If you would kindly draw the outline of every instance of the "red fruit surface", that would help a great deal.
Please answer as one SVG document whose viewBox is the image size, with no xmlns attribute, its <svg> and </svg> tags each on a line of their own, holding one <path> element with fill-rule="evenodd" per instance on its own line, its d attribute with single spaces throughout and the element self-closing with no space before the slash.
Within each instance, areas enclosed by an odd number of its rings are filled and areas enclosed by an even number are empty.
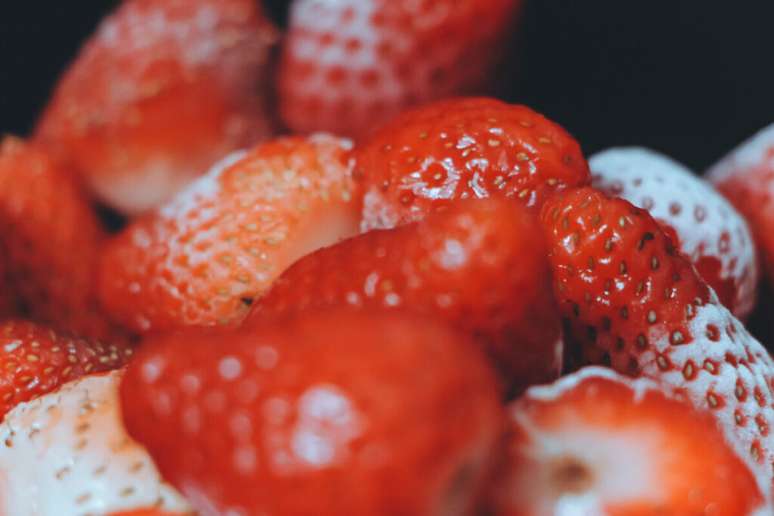
<svg viewBox="0 0 774 516">
<path fill-rule="evenodd" d="M 363 229 L 387 228 L 420 219 L 431 211 L 458 199 L 494 197 L 512 198 L 528 206 L 538 206 L 553 193 L 570 187 L 588 184 L 590 180 L 588 166 L 579 145 L 564 129 L 525 106 L 507 104 L 493 99 L 469 98 L 442 101 L 403 113 L 356 147 L 356 176 L 364 186 Z"/>
<path fill-rule="evenodd" d="M 774 285 L 774 124 L 764 129 L 740 145 L 707 171 L 708 178 L 745 217 L 754 235 L 760 254 L 762 265 L 770 283 Z"/>
<path fill-rule="evenodd" d="M 85 375 L 117 369 L 126 363 L 132 355 L 133 349 L 124 344 L 114 344 L 82 339 L 59 334 L 49 329 L 30 322 L 9 320 L 0 324 L 0 348 L 3 352 L 0 356 L 0 422 L 8 411 L 20 403 L 34 399 L 46 393 L 57 390 L 61 385 Z"/>
<path fill-rule="evenodd" d="M 297 0 L 292 3 L 289 26 L 280 61 L 278 90 L 283 121 L 292 131 L 305 132 L 323 130 L 354 136 L 361 135 L 411 106 L 453 95 L 485 93 L 491 87 L 496 66 L 504 56 L 504 45 L 513 34 L 523 0 Z"/>
<path fill-rule="evenodd" d="M 164 202 L 191 180 L 202 174 L 224 154 L 266 138 L 272 132 L 266 109 L 267 68 L 269 52 L 278 35 L 254 0 L 134 0 L 125 2 L 102 23 L 61 78 L 36 129 L 36 138 L 50 147 L 57 156 L 81 174 L 93 192 L 104 202 L 128 214 L 142 213 Z"/>
<path fill-rule="evenodd" d="M 0 248 L 5 254 L 6 298 L 10 290 L 20 314 L 58 329 L 89 337 L 110 339 L 121 332 L 108 322 L 98 301 L 96 289 L 96 268 L 104 236 L 104 232 L 92 207 L 74 179 L 68 172 L 53 162 L 39 146 L 13 137 L 6 137 L 0 143 Z"/>
<path fill-rule="evenodd" d="M 495 376 L 470 339 L 432 322 L 399 314 L 333 311 L 289 319 L 234 333 L 188 332 L 148 340 L 130 365 L 121 386 L 122 409 L 129 433 L 147 447 L 165 478 L 182 491 L 196 508 L 215 515 L 232 512 L 247 514 L 386 515 L 469 514 L 488 475 L 503 423 Z"/>
<path fill-rule="evenodd" d="M 506 516 L 542 516 L 550 514 L 572 514 L 622 516 L 717 514 L 739 515 L 768 514 L 770 510 L 750 468 L 726 441 L 712 416 L 676 399 L 657 384 L 644 379 L 630 380 L 603 368 L 589 368 L 563 378 L 553 385 L 532 388 L 509 407 L 510 425 L 506 462 L 496 481 L 495 514 Z"/>
<path fill-rule="evenodd" d="M 596 154 L 589 159 L 593 180 L 593 186 L 613 196 L 618 196 L 647 211 L 659 222 L 681 252 L 689 258 L 701 276 L 715 291 L 722 303 L 739 318 L 746 318 L 755 306 L 758 272 L 755 247 L 750 229 L 744 219 L 728 201 L 708 183 L 696 176 L 684 166 L 663 155 L 647 149 L 631 147 L 610 149 Z"/>
<path fill-rule="evenodd" d="M 720 423 L 727 437 L 741 456 L 751 458 L 763 484 L 771 486 L 774 463 L 774 435 L 771 430 L 774 419 L 774 362 L 768 352 L 718 300 L 714 293 L 700 278 L 688 260 L 677 252 L 672 242 L 648 213 L 621 199 L 612 199 L 590 187 L 567 192 L 552 199 L 543 207 L 542 216 L 555 282 L 555 291 L 560 309 L 574 331 L 574 337 L 584 344 L 580 349 L 582 363 L 609 363 L 620 373 L 654 378 L 682 392 L 697 409 L 710 411 Z"/>
<path fill-rule="evenodd" d="M 439 318 L 474 336 L 500 372 L 507 388 L 518 392 L 530 384 L 552 381 L 560 373 L 562 353 L 561 323 L 554 301 L 542 232 L 531 212 L 517 203 L 491 199 L 462 201 L 441 213 L 433 213 L 421 222 L 389 230 L 372 231 L 308 255 L 289 268 L 275 283 L 267 294 L 257 302 L 245 324 L 259 325 L 286 314 L 326 306 L 350 306 L 358 309 L 377 308 L 409 311 Z"/>
<path fill-rule="evenodd" d="M 247 313 L 254 298 L 263 293 L 286 267 L 303 255 L 356 233 L 359 218 L 355 189 L 351 179 L 350 141 L 323 135 L 305 137 L 288 137 L 261 144 L 248 152 L 235 153 L 226 158 L 160 209 L 130 225 L 108 245 L 103 255 L 100 270 L 101 299 L 111 315 L 139 332 L 161 331 L 185 326 L 237 324 Z"/>
</svg>

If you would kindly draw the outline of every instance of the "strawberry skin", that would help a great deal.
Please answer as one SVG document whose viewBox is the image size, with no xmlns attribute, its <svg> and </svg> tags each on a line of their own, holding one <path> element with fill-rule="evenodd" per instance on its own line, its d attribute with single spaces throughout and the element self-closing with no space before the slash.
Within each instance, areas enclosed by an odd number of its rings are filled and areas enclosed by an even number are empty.
<svg viewBox="0 0 774 516">
<path fill-rule="evenodd" d="M 146 450 L 131 439 L 122 425 L 118 400 L 118 390 L 121 372 L 85 376 L 39 398 L 19 405 L 9 412 L 0 427 L 0 468 L 3 472 L 3 482 L 0 488 L 0 515 L 77 516 L 92 514 L 132 513 L 157 516 L 180 516 L 192 514 L 188 503 L 172 488 L 163 482 Z"/>
<path fill-rule="evenodd" d="M 325 312 L 308 312 L 301 316 L 231 333 L 200 330 L 149 339 L 129 367 L 121 386 L 122 411 L 129 433 L 148 448 L 163 475 L 206 514 L 314 514 L 318 515 L 469 514 L 489 473 L 503 423 L 495 376 L 470 339 L 434 322 L 399 314 L 341 310 Z"/>
<path fill-rule="evenodd" d="M 682 253 L 690 259 L 701 276 L 714 290 L 723 304 L 738 318 L 746 318 L 754 308 L 758 278 L 756 252 L 751 232 L 744 219 L 728 201 L 708 183 L 696 176 L 684 166 L 663 155 L 647 149 L 631 147 L 610 149 L 596 154 L 589 159 L 594 187 L 611 195 L 621 197 L 635 205 L 648 211 L 662 226 Z"/>
<path fill-rule="evenodd" d="M 409 107 L 453 95 L 482 93 L 490 89 L 493 70 L 503 57 L 503 45 L 511 34 L 523 0 L 304 0 L 297 0 L 292 3 L 289 27 L 280 62 L 278 86 L 282 119 L 291 130 L 301 132 L 324 130 L 352 136 L 359 136 Z"/>
<path fill-rule="evenodd" d="M 774 284 L 774 203 L 771 199 L 774 195 L 774 124 L 765 128 L 735 149 L 711 168 L 706 175 L 714 184 L 745 217 L 751 228 L 757 244 L 764 269 L 770 283 Z"/>
<path fill-rule="evenodd" d="M 592 367 L 563 378 L 551 386 L 533 387 L 520 399 L 509 406 L 508 450 L 503 468 L 495 483 L 495 513 L 504 516 L 539 516 L 564 514 L 621 516 L 717 514 L 752 515 L 770 514 L 770 510 L 750 468 L 728 444 L 711 415 L 694 409 L 647 379 L 629 380 L 606 369 Z"/>
<path fill-rule="evenodd" d="M 133 0 L 124 3 L 103 22 L 61 79 L 36 129 L 36 138 L 50 147 L 58 157 L 81 174 L 90 188 L 101 200 L 120 211 L 133 214 L 146 211 L 162 203 L 225 154 L 269 136 L 271 129 L 265 104 L 268 55 L 277 35 L 255 0 Z"/>
<path fill-rule="evenodd" d="M 562 352 L 561 324 L 551 291 L 551 283 L 541 230 L 531 213 L 518 203 L 502 200 L 463 200 L 441 213 L 433 213 L 421 222 L 389 230 L 372 231 L 320 250 L 301 259 L 286 271 L 252 310 L 245 324 L 259 325 L 285 314 L 326 306 L 350 306 L 360 309 L 375 308 L 409 311 L 438 318 L 474 336 L 500 372 L 507 389 L 518 391 L 531 384 L 552 381 L 560 373 Z"/>
<path fill-rule="evenodd" d="M 351 179 L 350 141 L 324 135 L 289 137 L 261 144 L 249 151 L 231 154 L 159 210 L 133 223 L 105 247 L 100 268 L 100 289 L 102 302 L 113 317 L 139 332 L 161 331 L 186 326 L 237 323 L 246 315 L 253 298 L 262 293 L 287 266 L 304 254 L 356 233 L 359 218 L 354 186 Z"/>
<path fill-rule="evenodd" d="M 575 330 L 574 336 L 586 344 L 584 362 L 609 362 L 618 372 L 655 378 L 684 393 L 696 408 L 710 411 L 720 422 L 728 438 L 740 455 L 752 459 L 763 484 L 771 486 L 774 461 L 774 436 L 770 430 L 774 420 L 774 363 L 766 350 L 718 300 L 714 293 L 699 277 L 688 260 L 678 253 L 670 239 L 648 213 L 621 199 L 612 199 L 590 187 L 560 194 L 545 204 L 542 215 L 560 310 Z"/>
<path fill-rule="evenodd" d="M 92 207 L 70 173 L 54 163 L 40 146 L 9 136 L 0 141 L 0 243 L 6 254 L 7 280 L 11 291 L 17 298 L 21 315 L 52 326 L 57 329 L 93 338 L 108 339 L 121 333 L 108 322 L 99 304 L 95 284 L 95 272 L 104 235 L 103 229 Z"/>
<path fill-rule="evenodd" d="M 10 409 L 19 404 L 56 390 L 63 384 L 88 374 L 107 371 L 119 368 L 126 363 L 133 353 L 133 349 L 124 344 L 109 344 L 67 336 L 27 321 L 5 321 L 0 324 L 0 348 L 3 352 L 0 356 L 0 421 Z"/>
<path fill-rule="evenodd" d="M 564 129 L 525 106 L 507 104 L 493 99 L 468 98 L 442 101 L 406 112 L 384 126 L 356 148 L 356 176 L 364 185 L 363 229 L 388 228 L 420 219 L 429 212 L 457 199 L 495 197 L 513 198 L 528 206 L 538 206 L 552 193 L 569 187 L 587 185 L 590 180 L 588 166 L 578 144 Z"/>
</svg>

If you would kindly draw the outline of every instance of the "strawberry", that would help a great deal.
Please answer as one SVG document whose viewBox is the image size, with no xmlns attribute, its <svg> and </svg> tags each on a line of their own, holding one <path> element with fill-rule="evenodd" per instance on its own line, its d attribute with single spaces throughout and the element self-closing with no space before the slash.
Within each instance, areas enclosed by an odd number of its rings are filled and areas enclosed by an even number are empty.
<svg viewBox="0 0 774 516">
<path fill-rule="evenodd" d="M 56 390 L 63 384 L 87 374 L 107 371 L 118 368 L 128 361 L 134 349 L 123 344 L 110 344 L 66 336 L 30 322 L 9 320 L 0 323 L 0 348 L 3 352 L 0 356 L 0 421 L 10 409 L 19 404 Z"/>
<path fill-rule="evenodd" d="M 308 312 L 299 318 L 284 319 L 232 333 L 196 330 L 149 339 L 130 365 L 121 386 L 122 411 L 129 433 L 148 448 L 163 476 L 180 489 L 203 514 L 312 514 L 319 515 L 468 514 L 487 478 L 503 424 L 495 378 L 486 361 L 469 339 L 433 322 L 398 314 L 340 310 L 331 312 Z"/>
<path fill-rule="evenodd" d="M 3 472 L 0 500 L 0 513 L 11 515 L 61 516 L 117 513 L 143 509 L 164 511 L 145 513 L 168 516 L 189 515 L 190 507 L 174 489 L 162 482 L 153 462 L 144 448 L 129 438 L 121 422 L 118 400 L 119 371 L 100 375 L 90 375 L 64 385 L 57 390 L 26 403 L 22 403 L 9 412 L 0 429 L 0 468 Z"/>
<path fill-rule="evenodd" d="M 91 189 L 102 201 L 123 212 L 133 214 L 146 211 L 162 203 L 225 154 L 268 136 L 271 132 L 265 97 L 268 56 L 277 34 L 255 0 L 134 0 L 125 2 L 103 22 L 59 82 L 51 100 L 36 128 L 36 138 L 50 146 L 57 156 L 80 173 Z"/>
<path fill-rule="evenodd" d="M 404 113 L 356 147 L 356 176 L 364 186 L 363 229 L 385 228 L 420 219 L 432 209 L 447 205 L 450 200 L 496 196 L 516 199 L 529 206 L 539 205 L 552 193 L 573 186 L 586 185 L 590 180 L 588 167 L 577 142 L 559 126 L 524 106 L 511 105 L 492 99 L 471 98 L 442 101 Z"/>
<path fill-rule="evenodd" d="M 19 298 L 21 314 L 59 329 L 94 338 L 108 339 L 121 332 L 108 323 L 99 304 L 95 284 L 95 271 L 104 234 L 97 216 L 72 176 L 52 161 L 46 152 L 34 143 L 28 143 L 14 137 L 6 137 L 0 143 L 0 245 L 5 249 L 8 289 Z"/>
<path fill-rule="evenodd" d="M 587 368 L 548 386 L 532 387 L 523 397 L 509 406 L 508 450 L 502 472 L 496 482 L 495 502 L 496 514 L 504 516 L 583 515 L 638 516 L 662 514 L 678 515 L 733 514 L 738 516 L 772 514 L 747 462 L 725 442 L 723 433 L 709 414 L 694 409 L 655 383 L 644 379 L 630 380 L 603 368 Z"/>
<path fill-rule="evenodd" d="M 770 283 L 774 285 L 774 204 L 771 199 L 774 195 L 774 124 L 763 129 L 716 164 L 707 172 L 707 176 L 715 185 L 745 217 L 751 228 L 759 249 L 762 263 Z"/>
<path fill-rule="evenodd" d="M 502 47 L 512 33 L 514 24 L 523 4 L 521 0 L 297 0 L 292 3 L 289 26 L 280 61 L 278 90 L 283 121 L 292 131 L 305 132 L 321 130 L 356 136 L 396 115 L 405 108 L 452 95 L 479 93 L 489 89 L 494 70 L 504 55 Z"/>
<path fill-rule="evenodd" d="M 100 288 L 102 301 L 113 316 L 139 332 L 159 331 L 190 325 L 236 324 L 246 315 L 253 298 L 261 294 L 288 265 L 304 254 L 357 232 L 358 210 L 351 178 L 350 141 L 323 135 L 285 138 L 259 145 L 247 153 L 240 152 L 230 155 L 159 210 L 133 223 L 106 247 L 100 269 Z"/>
<path fill-rule="evenodd" d="M 690 259 L 701 276 L 715 291 L 722 303 L 739 318 L 746 318 L 754 307 L 758 275 L 754 243 L 746 222 L 730 203 L 710 185 L 682 165 L 661 154 L 645 149 L 632 147 L 612 149 L 598 153 L 589 159 L 593 186 L 611 195 L 622 197 L 637 206 L 646 209 L 662 226 L 682 253 Z"/>
<path fill-rule="evenodd" d="M 542 214 L 555 281 L 555 291 L 561 311 L 576 330 L 575 336 L 601 352 L 585 356 L 587 362 L 609 361 L 618 372 L 655 378 L 683 392 L 695 407 L 710 411 L 720 422 L 729 440 L 740 454 L 755 461 L 760 476 L 771 486 L 774 463 L 774 435 L 771 430 L 774 419 L 774 362 L 766 350 L 718 300 L 712 289 L 703 282 L 687 259 L 677 252 L 672 242 L 648 213 L 621 199 L 612 199 L 589 187 L 560 194 L 545 204 Z"/>
<path fill-rule="evenodd" d="M 442 319 L 474 336 L 501 372 L 505 385 L 518 392 L 530 384 L 554 380 L 560 372 L 562 355 L 561 324 L 551 291 L 551 283 L 541 230 L 530 212 L 518 203 L 495 199 L 462 201 L 442 213 L 431 214 L 423 221 L 390 230 L 372 231 L 308 255 L 289 268 L 274 284 L 269 292 L 256 303 L 245 323 L 259 325 L 288 313 L 328 306 L 406 310 Z"/>
</svg>

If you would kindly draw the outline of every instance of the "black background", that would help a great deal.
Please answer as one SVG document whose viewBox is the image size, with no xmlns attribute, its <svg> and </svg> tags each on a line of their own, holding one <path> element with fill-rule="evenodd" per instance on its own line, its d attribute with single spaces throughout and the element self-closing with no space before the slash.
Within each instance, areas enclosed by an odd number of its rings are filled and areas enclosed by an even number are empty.
<svg viewBox="0 0 774 516">
<path fill-rule="evenodd" d="M 742 140 L 774 120 L 774 29 L 774 0 L 760 0 L 528 0 L 526 12 L 514 38 L 517 51 L 501 74 L 499 97 L 529 105 L 565 126 L 580 140 L 587 154 L 614 145 L 645 145 L 666 153 L 700 172 Z M 77 0 L 50 2 L 13 0 L 4 4 L 0 16 L 0 131 L 26 135 L 45 101 L 55 80 L 99 21 L 120 2 L 116 0 Z M 768 293 L 751 326 L 767 341 L 773 332 L 767 314 L 774 310 L 774 296 Z M 285 23 L 287 0 L 265 0 L 265 4 L 279 24 Z"/>
<path fill-rule="evenodd" d="M 527 104 L 555 119 L 576 135 L 588 153 L 613 145 L 642 144 L 665 152 L 701 171 L 734 145 L 774 119 L 774 66 L 771 57 L 774 46 L 774 2 L 767 0 L 738 0 L 732 3 L 713 0 L 529 0 L 518 36 L 518 55 L 513 56 L 498 89 L 502 98 Z M 100 19 L 119 2 L 107 0 L 98 1 L 20 2 L 6 2 L 0 14 L 0 132 L 26 134 L 46 99 L 55 80 Z M 266 1 L 279 23 L 285 16 L 286 0 Z"/>
</svg>

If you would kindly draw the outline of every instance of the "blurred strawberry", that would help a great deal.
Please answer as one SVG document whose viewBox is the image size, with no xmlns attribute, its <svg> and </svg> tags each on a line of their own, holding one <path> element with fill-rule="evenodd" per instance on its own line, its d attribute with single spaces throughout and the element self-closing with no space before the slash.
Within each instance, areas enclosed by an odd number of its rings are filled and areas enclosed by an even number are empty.
<svg viewBox="0 0 774 516">
<path fill-rule="evenodd" d="M 483 356 L 468 339 L 432 322 L 403 315 L 357 311 L 335 311 L 322 313 L 308 312 L 297 319 L 286 319 L 234 333 L 188 332 L 149 340 L 131 364 L 121 386 L 122 411 L 130 434 L 148 447 L 165 478 L 177 486 L 204 514 L 247 514 L 384 515 L 469 514 L 488 475 L 503 426 L 496 381 Z"/>
<path fill-rule="evenodd" d="M 237 324 L 247 313 L 254 298 L 264 292 L 284 269 L 301 256 L 357 232 L 358 209 L 351 177 L 350 141 L 323 135 L 307 137 L 289 137 L 262 144 L 247 153 L 241 152 L 230 155 L 159 210 L 133 223 L 108 245 L 103 257 L 100 273 L 101 298 L 112 316 L 139 332 L 161 331 L 189 325 Z"/>
<path fill-rule="evenodd" d="M 86 376 L 32 401 L 21 404 L 9 412 L 0 427 L 0 468 L 3 472 L 3 481 L 0 487 L 0 514 L 12 515 L 58 516 L 118 513 L 127 516 L 182 516 L 191 514 L 189 504 L 172 488 L 163 482 L 146 450 L 131 439 L 123 428 L 118 401 L 119 371 L 107 374 Z"/>
<path fill-rule="evenodd" d="M 505 55 L 504 47 L 513 32 L 523 0 L 297 0 L 292 3 L 288 35 L 283 48 L 278 86 L 281 112 L 285 123 L 292 131 L 307 132 L 322 130 L 356 136 L 396 115 L 405 108 L 452 95 L 485 93 L 490 88 L 495 69 Z"/>
<path fill-rule="evenodd" d="M 280 276 L 266 295 L 257 302 L 245 324 L 259 325 L 286 314 L 324 306 L 345 306 L 409 311 L 437 317 L 474 336 L 499 370 L 508 389 L 517 392 L 529 385 L 554 380 L 561 370 L 562 346 L 560 319 L 554 301 L 542 233 L 531 213 L 518 203 L 501 200 L 467 200 L 441 213 L 430 214 L 424 221 L 391 230 L 373 231 L 320 250 L 301 259 Z"/>
<path fill-rule="evenodd" d="M 544 205 L 542 214 L 559 307 L 573 329 L 575 338 L 583 343 L 581 363 L 609 363 L 620 373 L 654 378 L 682 392 L 697 409 L 710 411 L 720 423 L 728 440 L 741 456 L 751 458 L 767 486 L 774 480 L 774 393 L 774 362 L 768 352 L 718 300 L 687 259 L 678 253 L 670 239 L 648 213 L 621 199 L 612 199 L 589 187 L 557 195 Z"/>
<path fill-rule="evenodd" d="M 682 253 L 690 259 L 703 279 L 714 289 L 723 304 L 738 317 L 746 318 L 754 308 L 758 278 L 755 247 L 750 230 L 742 217 L 726 199 L 709 184 L 678 163 L 651 150 L 631 147 L 610 149 L 596 154 L 589 159 L 593 177 L 593 186 L 611 195 L 622 197 L 635 205 L 648 211 L 662 226 Z"/>
<path fill-rule="evenodd" d="M 105 339 L 111 339 L 121 332 L 107 321 L 97 300 L 96 283 L 96 267 L 104 232 L 96 215 L 77 183 L 69 173 L 53 163 L 40 147 L 13 137 L 5 137 L 0 143 L 0 244 L 6 254 L 7 274 L 10 290 L 19 298 L 21 313 L 30 318 L 82 336 Z"/>
<path fill-rule="evenodd" d="M 774 202 L 772 202 L 774 195 L 774 125 L 765 128 L 745 142 L 716 164 L 707 172 L 707 176 L 715 185 L 746 218 L 754 235 L 762 259 L 761 261 L 770 284 L 774 285 Z"/>
<path fill-rule="evenodd" d="M 647 379 L 629 380 L 606 369 L 588 368 L 548 386 L 534 387 L 510 406 L 510 432 L 504 469 L 496 480 L 495 513 L 504 516 L 597 515 L 619 516 L 724 514 L 735 515 L 771 514 L 772 507 L 765 502 L 768 486 L 759 486 L 744 457 L 740 457 L 728 443 L 710 415 L 696 410 Z"/>
<path fill-rule="evenodd" d="M 403 113 L 356 147 L 356 176 L 364 185 L 363 229 L 385 228 L 420 219 L 429 212 L 456 199 L 494 197 L 512 198 L 528 206 L 538 206 L 552 193 L 569 187 L 587 185 L 590 180 L 588 166 L 577 142 L 562 128 L 525 106 L 511 105 L 493 99 L 471 98 L 443 101 Z"/>
<path fill-rule="evenodd" d="M 120 211 L 131 214 L 146 211 L 164 202 L 223 155 L 268 136 L 271 130 L 265 105 L 268 53 L 278 35 L 255 0 L 131 0 L 125 2 L 103 22 L 57 85 L 52 99 L 37 126 L 37 139 L 51 147 L 56 156 L 77 170 L 100 199 Z"/>
</svg>

